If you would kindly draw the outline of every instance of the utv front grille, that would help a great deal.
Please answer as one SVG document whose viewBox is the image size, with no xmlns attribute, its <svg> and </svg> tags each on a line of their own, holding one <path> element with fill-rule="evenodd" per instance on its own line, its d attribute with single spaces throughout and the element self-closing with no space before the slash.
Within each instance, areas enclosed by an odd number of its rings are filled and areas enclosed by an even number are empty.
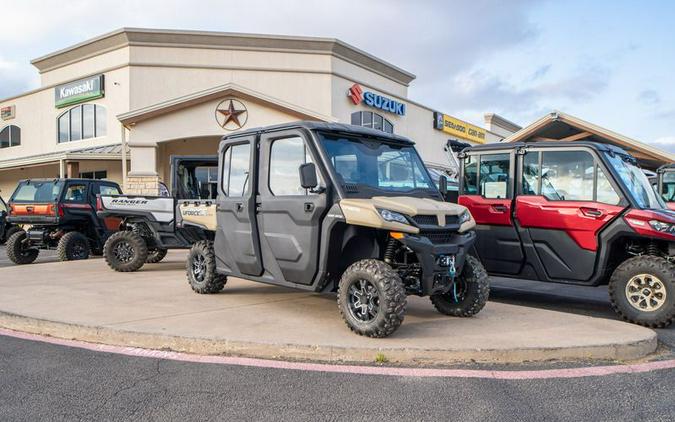
<svg viewBox="0 0 675 422">
<path fill-rule="evenodd" d="M 419 226 L 438 226 L 438 219 L 436 215 L 417 215 L 412 217 L 413 221 Z M 445 215 L 445 226 L 457 225 L 459 220 L 457 215 Z"/>
<path fill-rule="evenodd" d="M 428 238 L 432 244 L 443 244 L 452 243 L 452 238 L 455 233 L 450 231 L 420 231 L 419 236 Z"/>
</svg>

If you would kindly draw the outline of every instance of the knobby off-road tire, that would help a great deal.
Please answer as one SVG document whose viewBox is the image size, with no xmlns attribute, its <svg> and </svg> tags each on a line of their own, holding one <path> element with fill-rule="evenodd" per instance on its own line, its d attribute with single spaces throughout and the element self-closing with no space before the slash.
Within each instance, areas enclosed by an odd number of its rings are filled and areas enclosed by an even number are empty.
<svg viewBox="0 0 675 422">
<path fill-rule="evenodd" d="M 461 273 L 458 277 L 457 284 L 462 288 L 457 297 L 457 301 L 455 294 L 451 291 L 447 293 L 431 295 L 430 299 L 435 308 L 441 313 L 446 315 L 460 317 L 470 317 L 476 314 L 482 310 L 488 300 L 490 287 L 488 275 L 481 262 L 474 256 L 468 255 Z"/>
<path fill-rule="evenodd" d="M 39 250 L 34 248 L 25 248 L 23 243 L 27 235 L 25 231 L 21 230 L 16 232 L 9 237 L 6 243 L 6 250 L 8 258 L 14 263 L 18 265 L 30 264 L 35 261 L 39 254 Z"/>
<path fill-rule="evenodd" d="M 198 242 L 193 245 L 189 252 L 186 267 L 188 281 L 193 291 L 200 294 L 211 294 L 220 292 L 224 287 L 227 281 L 227 277 L 216 272 L 216 264 L 215 253 L 213 247 L 213 242 L 204 240 Z"/>
<path fill-rule="evenodd" d="M 74 232 L 69 232 L 63 235 L 59 241 L 57 247 L 57 255 L 60 261 L 68 261 L 88 259 L 90 254 L 90 247 L 88 238 L 79 232 L 73 231 Z"/>
<path fill-rule="evenodd" d="M 0 239 L 0 244 L 5 244 L 12 235 L 19 232 L 23 231 L 20 227 L 16 226 L 12 226 L 5 232 L 5 236 L 4 239 Z"/>
<path fill-rule="evenodd" d="M 133 272 L 138 270 L 143 266 L 147 259 L 148 255 L 148 250 L 146 242 L 143 238 L 134 232 L 125 230 L 117 232 L 110 236 L 104 245 L 103 252 L 104 258 L 109 267 L 118 272 Z"/>
<path fill-rule="evenodd" d="M 148 254 L 145 262 L 148 263 L 158 263 L 162 261 L 166 256 L 169 250 L 165 249 L 156 248 L 148 251 Z"/>
<path fill-rule="evenodd" d="M 671 324 L 675 319 L 675 263 L 669 262 L 664 258 L 653 256 L 637 256 L 627 260 L 617 267 L 611 276 L 608 287 L 611 304 L 614 310 L 626 321 L 651 328 L 662 328 Z"/>
<path fill-rule="evenodd" d="M 341 316 L 352 331 L 358 334 L 370 337 L 385 337 L 397 330 L 404 320 L 407 300 L 404 286 L 398 274 L 387 264 L 381 261 L 373 259 L 365 259 L 352 264 L 343 274 L 339 283 L 337 303 Z"/>
</svg>

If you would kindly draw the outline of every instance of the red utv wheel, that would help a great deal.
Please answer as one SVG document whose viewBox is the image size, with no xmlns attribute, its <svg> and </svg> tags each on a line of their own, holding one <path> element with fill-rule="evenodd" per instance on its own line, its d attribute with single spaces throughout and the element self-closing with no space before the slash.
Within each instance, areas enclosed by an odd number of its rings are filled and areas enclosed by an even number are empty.
<svg viewBox="0 0 675 422">
<path fill-rule="evenodd" d="M 612 306 L 617 313 L 626 321 L 651 328 L 661 328 L 670 325 L 675 318 L 675 263 L 661 257 L 653 256 L 637 256 L 627 260 L 617 267 L 611 277 L 609 284 L 609 293 Z"/>
</svg>

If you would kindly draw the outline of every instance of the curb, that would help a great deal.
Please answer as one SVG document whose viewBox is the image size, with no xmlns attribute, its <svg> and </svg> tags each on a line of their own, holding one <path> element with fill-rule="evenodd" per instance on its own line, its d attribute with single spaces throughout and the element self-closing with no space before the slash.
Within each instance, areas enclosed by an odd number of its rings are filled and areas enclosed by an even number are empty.
<svg viewBox="0 0 675 422">
<path fill-rule="evenodd" d="M 331 346 L 317 346 L 259 343 L 191 337 L 183 337 L 160 334 L 119 330 L 105 327 L 96 327 L 52 321 L 24 316 L 0 311 L 0 327 L 11 330 L 46 336 L 110 345 L 170 351 L 202 355 L 224 355 L 266 359 L 275 359 L 338 363 L 374 363 L 377 354 L 382 354 L 388 362 L 418 366 L 453 364 L 464 362 L 501 363 L 516 363 L 559 360 L 609 360 L 622 361 L 639 359 L 655 352 L 658 346 L 657 335 L 652 330 L 650 338 L 628 342 L 577 347 L 502 349 L 449 350 L 433 349 L 369 348 L 354 348 Z"/>
</svg>

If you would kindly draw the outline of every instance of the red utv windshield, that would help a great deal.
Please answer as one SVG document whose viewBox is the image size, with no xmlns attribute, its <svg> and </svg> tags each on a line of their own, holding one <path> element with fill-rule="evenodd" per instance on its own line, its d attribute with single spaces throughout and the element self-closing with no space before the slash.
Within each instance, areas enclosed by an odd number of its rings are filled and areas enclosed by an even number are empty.
<svg viewBox="0 0 675 422">
<path fill-rule="evenodd" d="M 14 193 L 11 199 L 12 202 L 28 202 L 43 203 L 56 202 L 63 186 L 63 181 L 24 181 L 19 184 Z"/>
</svg>

